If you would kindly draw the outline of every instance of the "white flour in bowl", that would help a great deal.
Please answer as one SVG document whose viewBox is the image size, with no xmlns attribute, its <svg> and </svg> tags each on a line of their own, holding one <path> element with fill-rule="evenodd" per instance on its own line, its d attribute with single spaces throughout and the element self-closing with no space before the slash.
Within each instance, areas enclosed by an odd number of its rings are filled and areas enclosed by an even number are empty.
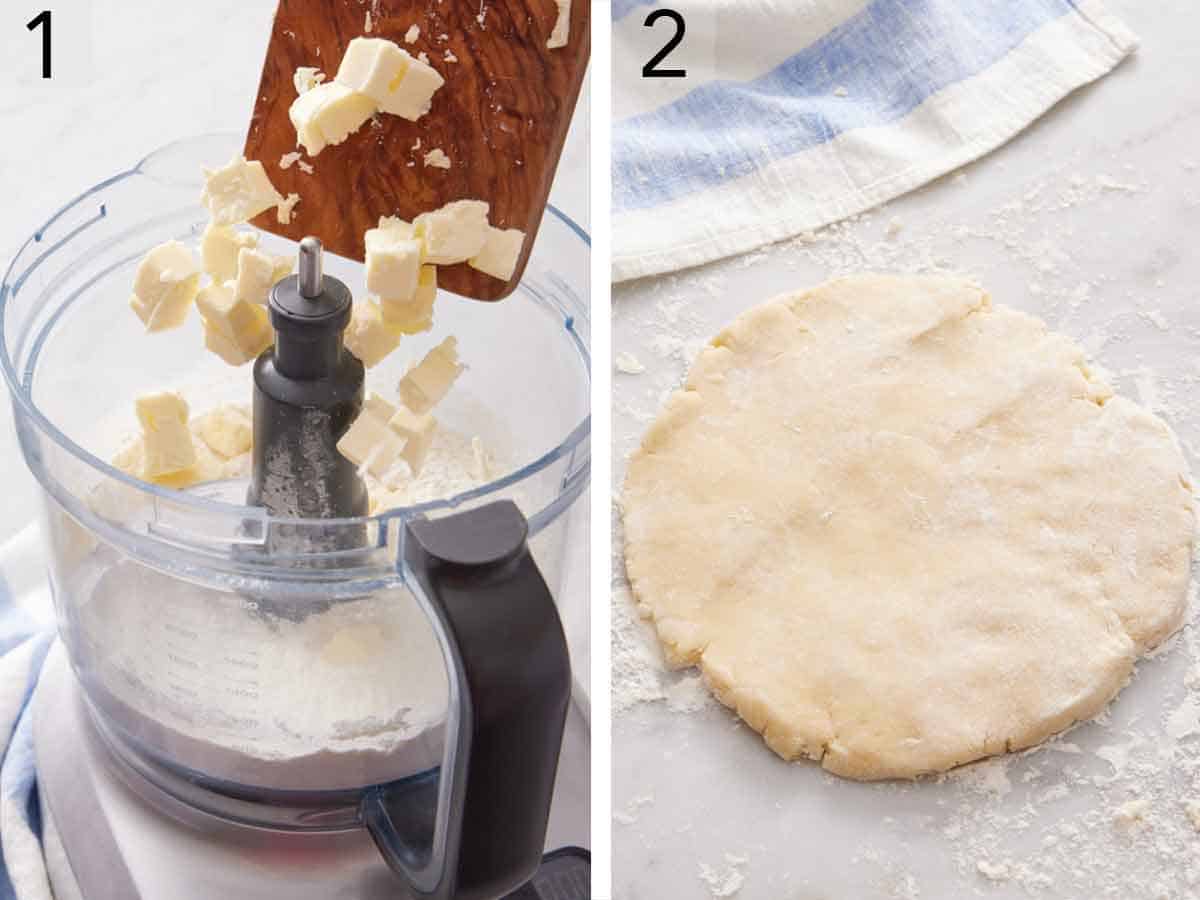
<svg viewBox="0 0 1200 900">
<path fill-rule="evenodd" d="M 440 763 L 448 694 L 445 664 L 430 621 L 413 595 L 401 584 L 332 603 L 319 592 L 305 597 L 296 583 L 277 584 L 265 593 L 261 582 L 215 590 L 201 572 L 163 574 L 98 541 L 72 520 L 61 527 L 83 552 L 62 579 L 64 630 L 78 672 L 105 721 L 153 752 L 183 766 L 226 781 L 285 790 L 348 788 L 397 779 Z M 482 485 L 505 471 L 479 441 L 443 427 L 438 430 L 421 473 L 386 486 L 370 476 L 365 477 L 376 511 L 446 498 Z M 108 518 L 134 522 L 145 512 L 146 496 L 114 483 L 92 499 Z M 248 453 L 220 462 L 217 477 L 230 479 L 221 496 L 244 496 L 250 464 Z"/>
</svg>

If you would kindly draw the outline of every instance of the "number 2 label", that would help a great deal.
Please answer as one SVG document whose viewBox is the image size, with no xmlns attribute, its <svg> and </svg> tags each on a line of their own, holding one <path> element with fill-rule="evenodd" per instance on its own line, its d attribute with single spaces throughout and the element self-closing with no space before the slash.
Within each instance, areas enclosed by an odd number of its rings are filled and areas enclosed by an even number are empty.
<svg viewBox="0 0 1200 900">
<path fill-rule="evenodd" d="M 659 64 L 680 44 L 684 36 L 686 28 L 683 16 L 677 11 L 670 9 L 659 9 L 651 12 L 644 21 L 644 27 L 653 28 L 656 22 L 664 17 L 675 23 L 675 32 L 668 41 L 643 67 L 642 73 L 644 78 L 661 77 L 683 78 L 687 76 L 686 68 L 658 68 Z"/>
</svg>

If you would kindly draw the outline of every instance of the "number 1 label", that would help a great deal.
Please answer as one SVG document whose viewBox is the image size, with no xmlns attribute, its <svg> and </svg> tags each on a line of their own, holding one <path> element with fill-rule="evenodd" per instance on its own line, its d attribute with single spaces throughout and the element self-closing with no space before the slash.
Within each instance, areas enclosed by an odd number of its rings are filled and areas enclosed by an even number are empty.
<svg viewBox="0 0 1200 900">
<path fill-rule="evenodd" d="M 34 31 L 40 27 L 42 28 L 42 79 L 50 79 L 52 74 L 51 42 L 52 26 L 52 10 L 44 10 L 26 25 L 28 31 Z"/>
</svg>

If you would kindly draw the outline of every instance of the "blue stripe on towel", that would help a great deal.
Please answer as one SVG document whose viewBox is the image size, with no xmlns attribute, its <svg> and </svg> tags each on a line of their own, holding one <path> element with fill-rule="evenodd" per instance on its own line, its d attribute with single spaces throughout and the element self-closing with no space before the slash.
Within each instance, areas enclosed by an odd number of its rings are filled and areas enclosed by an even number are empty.
<svg viewBox="0 0 1200 900">
<path fill-rule="evenodd" d="M 2 570 L 0 570 L 0 656 L 4 655 L 24 642 L 36 629 L 35 624 L 22 608 L 15 605 L 10 588 L 5 578 Z"/>
<path fill-rule="evenodd" d="M 822 144 L 849 130 L 898 121 L 939 91 L 984 71 L 1043 25 L 1073 10 L 1073 0 L 876 0 L 865 9 L 771 71 L 749 82 L 713 81 L 656 110 L 613 124 L 613 204 L 616 211 L 648 208 L 750 174 L 772 162 Z M 941 39 L 946 33 L 959 36 L 953 47 L 945 47 Z M 845 98 L 833 95 L 838 87 L 846 88 Z"/>
<path fill-rule="evenodd" d="M 32 708 L 30 700 L 42 666 L 54 639 L 53 633 L 40 633 L 28 638 L 33 648 L 22 689 L 23 703 L 6 746 L 0 752 L 0 792 L 5 798 L 16 801 L 24 814 L 24 824 L 39 841 L 42 836 L 42 824 L 38 797 L 32 724 Z M 0 900 L 15 898 L 15 890 L 8 875 L 7 864 L 0 853 Z"/>
<path fill-rule="evenodd" d="M 611 17 L 613 22 L 618 21 L 628 15 L 634 10 L 641 6 L 653 7 L 657 4 L 657 0 L 612 0 L 611 5 Z M 686 14 L 686 8 L 682 11 Z"/>
<path fill-rule="evenodd" d="M 40 840 L 42 833 L 40 809 L 37 802 L 37 793 L 32 708 L 27 701 L 18 720 L 4 759 L 4 770 L 0 778 L 0 790 L 4 795 L 20 800 L 25 819 L 25 824 Z M 45 659 L 43 654 L 37 662 L 34 672 L 36 678 Z"/>
</svg>

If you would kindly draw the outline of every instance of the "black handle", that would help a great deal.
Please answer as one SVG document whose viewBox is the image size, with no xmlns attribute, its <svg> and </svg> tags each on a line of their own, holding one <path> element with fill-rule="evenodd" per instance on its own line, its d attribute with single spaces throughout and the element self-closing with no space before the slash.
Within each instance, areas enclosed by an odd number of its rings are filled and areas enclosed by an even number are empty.
<svg viewBox="0 0 1200 900">
<path fill-rule="evenodd" d="M 537 873 L 530 882 L 503 900 L 591 900 L 590 852 L 584 848 L 574 847 L 564 847 L 545 855 Z"/>
<path fill-rule="evenodd" d="M 570 692 L 570 666 L 564 634 L 552 596 L 528 549 L 526 520 L 511 501 L 502 501 L 452 516 L 409 522 L 404 557 L 410 575 L 423 590 L 439 623 L 451 671 L 449 752 L 439 777 L 416 778 L 370 790 L 363 800 L 363 819 L 389 865 L 407 880 L 418 896 L 435 900 L 496 900 L 528 881 L 537 872 L 542 853 Z"/>
</svg>

